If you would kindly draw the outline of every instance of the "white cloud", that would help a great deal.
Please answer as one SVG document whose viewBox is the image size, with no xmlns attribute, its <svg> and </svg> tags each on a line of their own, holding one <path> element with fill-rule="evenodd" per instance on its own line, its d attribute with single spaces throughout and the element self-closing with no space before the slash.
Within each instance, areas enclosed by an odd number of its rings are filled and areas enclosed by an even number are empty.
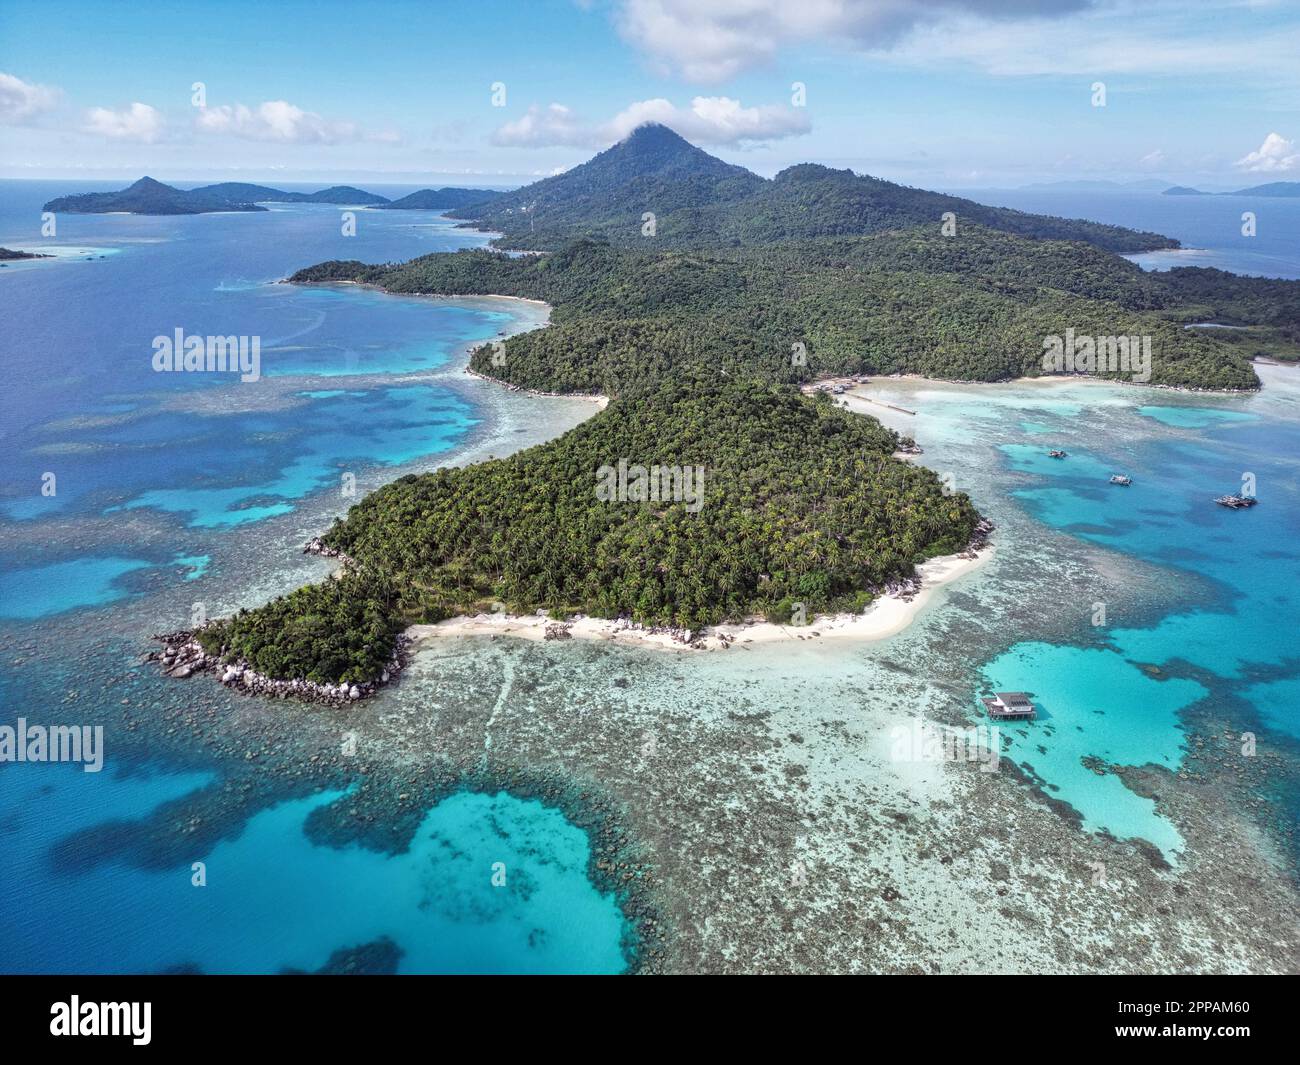
<svg viewBox="0 0 1300 1065">
<path fill-rule="evenodd" d="M 254 109 L 241 104 L 202 108 L 196 120 L 196 127 L 203 132 L 228 134 L 247 139 L 291 143 L 318 143 L 329 144 L 360 139 L 361 133 L 354 123 L 327 120 L 318 114 L 304 110 L 284 100 L 264 101 Z"/>
<path fill-rule="evenodd" d="M 876 62 L 901 62 L 924 69 L 944 69 L 958 63 L 998 76 L 1088 76 L 1123 74 L 1190 78 L 1214 75 L 1276 84 L 1290 93 L 1300 81 L 1295 56 L 1300 50 L 1300 26 L 1259 3 L 1260 18 L 1248 19 L 1236 10 L 1252 7 L 1251 0 L 1213 0 L 1199 5 L 1173 0 L 783 0 L 618 0 L 616 22 L 623 37 L 650 57 L 657 69 L 699 82 L 721 82 L 748 68 L 773 63 L 784 50 L 813 47 L 864 54 Z M 1281 107 L 1293 104 L 1288 94 Z"/>
<path fill-rule="evenodd" d="M 26 82 L 11 74 L 0 72 L 0 124 L 22 125 L 32 118 L 55 107 L 59 96 L 59 91 L 42 85 Z"/>
<path fill-rule="evenodd" d="M 560 146 L 593 148 L 605 146 L 626 136 L 637 127 L 648 122 L 658 122 L 674 130 L 689 140 L 710 145 L 727 145 L 777 139 L 809 132 L 811 125 L 804 110 L 780 105 L 743 107 L 739 101 L 724 96 L 706 97 L 693 98 L 690 110 L 682 110 L 666 99 L 658 98 L 633 103 L 606 122 L 592 123 L 579 118 L 570 108 L 555 102 L 544 109 L 535 105 L 520 119 L 504 124 L 493 135 L 492 140 L 496 145 L 538 147 Z"/>
<path fill-rule="evenodd" d="M 694 97 L 690 112 L 681 112 L 667 100 L 656 99 L 634 104 L 619 114 L 611 124 L 617 137 L 625 136 L 638 126 L 650 121 L 662 123 L 689 139 L 709 144 L 735 144 L 748 141 L 777 139 L 809 132 L 811 126 L 806 110 L 782 105 L 768 105 L 745 108 L 736 100 L 723 96 L 713 97 Z"/>
<path fill-rule="evenodd" d="M 1234 166 L 1249 171 L 1260 172 L 1289 171 L 1300 167 L 1300 154 L 1294 141 L 1285 139 L 1275 132 L 1270 132 L 1260 147 L 1236 162 Z"/>
<path fill-rule="evenodd" d="M 1137 7 L 1122 3 L 1081 11 L 1067 18 L 1026 20 L 1010 24 L 960 16 L 918 27 L 893 47 L 871 49 L 876 59 L 900 62 L 926 70 L 959 64 L 996 76 L 1064 76 L 1092 80 L 1097 76 L 1128 75 L 1141 78 L 1227 76 L 1239 82 L 1244 78 L 1290 84 L 1295 80 L 1294 56 L 1300 47 L 1300 27 L 1274 26 L 1266 33 L 1252 26 L 1239 26 L 1208 20 L 1197 7 L 1151 2 Z"/>
<path fill-rule="evenodd" d="M 576 117 L 569 107 L 554 102 L 545 109 L 533 104 L 522 118 L 505 123 L 492 134 L 492 143 L 499 145 L 537 147 L 548 146 L 591 146 L 591 130 Z"/>
<path fill-rule="evenodd" d="M 100 107 L 92 108 L 87 111 L 83 131 L 118 140 L 132 140 L 151 143 L 158 139 L 165 123 L 160 112 L 151 106 L 140 102 L 134 102 L 128 107 L 118 111 Z"/>
<path fill-rule="evenodd" d="M 659 0 L 623 0 L 616 20 L 623 37 L 659 61 L 660 65 L 692 81 L 715 82 L 727 79 L 744 69 L 770 62 L 784 45 L 821 40 L 863 49 L 886 48 L 918 24 L 936 21 L 959 11 L 997 18 L 1057 15 L 1087 7 L 1092 0 L 843 0 Z"/>
</svg>

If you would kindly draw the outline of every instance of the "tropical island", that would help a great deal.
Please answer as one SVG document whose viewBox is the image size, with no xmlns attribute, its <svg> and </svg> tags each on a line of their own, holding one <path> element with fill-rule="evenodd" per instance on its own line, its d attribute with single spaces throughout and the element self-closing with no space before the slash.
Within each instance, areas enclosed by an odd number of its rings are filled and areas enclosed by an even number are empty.
<svg viewBox="0 0 1300 1065">
<path fill-rule="evenodd" d="M 51 258 L 46 254 L 28 252 L 0 247 L 0 262 L 7 261 L 27 260 L 45 258 Z"/>
<path fill-rule="evenodd" d="M 350 186 L 334 186 L 311 193 L 286 191 L 267 186 L 240 182 L 219 183 L 186 190 L 162 183 L 146 176 L 125 189 L 102 193 L 89 193 L 60 197 L 45 203 L 43 210 L 72 213 L 125 213 L 149 215 L 175 215 L 241 211 L 264 211 L 263 203 L 324 204 L 371 207 L 394 210 L 403 209 L 444 210 L 489 201 L 501 194 L 496 190 L 445 187 L 440 189 L 422 189 L 393 202 L 383 196 Z"/>
<path fill-rule="evenodd" d="M 264 208 L 251 202 L 233 201 L 223 197 L 195 191 L 184 191 L 146 176 L 125 189 L 103 193 L 88 193 L 59 197 L 49 201 L 42 208 L 46 211 L 73 213 L 125 213 L 155 215 L 184 215 L 234 211 L 247 212 L 264 211 Z"/>
<path fill-rule="evenodd" d="M 269 677 L 333 684 L 372 683 L 384 673 L 406 626 L 494 608 L 563 618 L 578 614 L 691 629 L 758 616 L 779 621 L 826 611 L 858 611 L 925 560 L 963 550 L 980 534 L 981 521 L 966 495 L 948 491 L 935 473 L 898 457 L 898 435 L 799 386 L 831 375 L 914 374 L 973 382 L 1042 374 L 1044 338 L 1066 332 L 1151 338 L 1151 384 L 1233 390 L 1258 388 L 1248 348 L 1184 326 L 1211 313 L 1265 330 L 1250 342 L 1281 353 L 1277 338 L 1300 328 L 1300 282 L 1261 281 L 1193 268 L 1147 274 L 1116 252 L 1177 243 L 1158 235 L 997 209 L 808 164 L 769 181 L 710 157 L 663 127 L 650 125 L 575 170 L 456 213 L 503 232 L 500 242 L 518 246 L 534 235 L 541 255 L 519 257 L 487 250 L 431 254 L 404 264 L 323 263 L 292 275 L 293 284 L 356 282 L 403 294 L 512 296 L 546 301 L 554 309 L 548 326 L 472 351 L 470 370 L 520 389 L 609 396 L 609 406 L 560 438 L 505 458 L 401 479 L 367 496 L 321 538 L 322 550 L 346 560 L 336 577 L 211 624 L 194 635 L 206 653 Z M 612 502 L 596 491 L 598 471 L 620 462 L 704 470 L 700 503 L 659 495 Z M 643 215 L 653 207 L 657 225 L 647 234 Z"/>
<path fill-rule="evenodd" d="M 389 210 L 446 210 L 466 207 L 472 204 L 484 203 L 503 194 L 500 190 L 481 189 L 449 186 L 436 189 L 422 189 L 395 200 L 375 205 L 378 209 Z"/>
<path fill-rule="evenodd" d="M 1249 196 L 1275 198 L 1289 198 L 1300 197 L 1300 182 L 1273 182 L 1221 193 L 1211 193 L 1191 187 L 1183 186 L 1173 186 L 1164 191 L 1163 195 L 1210 195 Z"/>
<path fill-rule="evenodd" d="M 1284 198 L 1300 197 L 1300 182 L 1292 181 L 1288 182 L 1272 182 L 1236 191 L 1230 195 L 1247 195 Z"/>
<path fill-rule="evenodd" d="M 366 206 L 387 204 L 388 198 L 350 186 L 334 186 L 312 193 L 288 192 L 270 187 L 243 183 L 221 183 L 192 189 L 190 194 L 223 199 L 232 202 L 313 203 Z"/>
</svg>

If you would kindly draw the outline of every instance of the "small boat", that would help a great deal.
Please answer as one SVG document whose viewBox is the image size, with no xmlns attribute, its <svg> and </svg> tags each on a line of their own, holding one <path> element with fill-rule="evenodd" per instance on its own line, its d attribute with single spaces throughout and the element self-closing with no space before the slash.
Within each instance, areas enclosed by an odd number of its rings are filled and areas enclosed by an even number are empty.
<svg viewBox="0 0 1300 1065">
<path fill-rule="evenodd" d="M 1055 459 L 1062 459 L 1068 456 L 1066 451 L 1057 449 L 1053 449 L 1048 452 L 1048 456 Z"/>
<path fill-rule="evenodd" d="M 1132 480 L 1128 475 L 1114 474 L 1109 477 L 1109 483 L 1125 486 L 1128 486 L 1132 484 Z"/>
<path fill-rule="evenodd" d="M 1249 508 L 1258 502 L 1256 498 L 1252 496 L 1244 496 L 1231 494 L 1214 498 L 1214 502 L 1220 505 L 1233 509 Z"/>
</svg>

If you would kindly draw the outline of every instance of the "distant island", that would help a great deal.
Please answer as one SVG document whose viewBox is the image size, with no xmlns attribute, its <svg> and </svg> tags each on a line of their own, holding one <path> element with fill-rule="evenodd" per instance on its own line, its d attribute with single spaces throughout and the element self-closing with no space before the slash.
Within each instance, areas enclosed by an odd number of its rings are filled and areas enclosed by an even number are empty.
<svg viewBox="0 0 1300 1065">
<path fill-rule="evenodd" d="M 52 257 L 44 254 L 27 252 L 0 247 L 0 261 L 26 260 L 44 258 Z"/>
<path fill-rule="evenodd" d="M 388 203 L 387 198 L 349 186 L 335 186 L 313 193 L 289 192 L 265 186 L 242 183 L 221 183 L 193 189 L 189 195 L 214 197 L 233 202 L 317 203 L 368 206 Z"/>
<path fill-rule="evenodd" d="M 503 194 L 500 190 L 477 189 L 457 187 L 445 187 L 438 189 L 423 189 L 396 200 L 377 205 L 379 209 L 393 210 L 408 209 L 433 210 L 444 210 L 464 207 L 474 204 L 485 203 Z"/>
<path fill-rule="evenodd" d="M 288 203 L 349 205 L 393 209 L 416 209 L 443 210 L 483 203 L 501 195 L 499 190 L 459 188 L 423 189 L 395 201 L 351 186 L 335 186 L 312 193 L 292 192 L 250 183 L 226 182 L 185 190 L 144 177 L 127 188 L 113 192 L 82 194 L 57 198 L 46 203 L 43 210 L 72 213 L 127 213 L 149 215 L 178 215 L 238 211 L 264 211 L 263 203 Z"/>
<path fill-rule="evenodd" d="M 238 211 L 245 212 L 262 211 L 266 209 L 251 202 L 234 201 L 218 196 L 181 190 L 145 176 L 127 188 L 116 192 L 90 193 L 60 197 L 46 203 L 42 210 L 66 213 L 125 213 L 155 215 L 187 215 L 205 213 Z"/>
<path fill-rule="evenodd" d="M 1250 195 L 1268 197 L 1300 197 L 1300 182 L 1273 182 L 1238 191 L 1232 195 Z"/>
<path fill-rule="evenodd" d="M 1165 190 L 1163 195 L 1206 195 L 1251 196 L 1278 198 L 1289 198 L 1300 197 L 1300 182 L 1273 182 L 1247 188 L 1227 192 L 1211 193 L 1185 186 L 1175 186 Z"/>
<path fill-rule="evenodd" d="M 554 393 L 603 393 L 610 405 L 564 436 L 503 459 L 402 478 L 358 502 L 315 546 L 347 561 L 338 576 L 213 623 L 193 635 L 206 654 L 274 679 L 372 687 L 384 678 L 405 626 L 494 609 L 566 618 L 576 613 L 688 629 L 756 616 L 786 623 L 794 612 L 858 611 L 881 591 L 913 578 L 918 562 L 967 548 L 984 528 L 969 499 L 895 451 L 909 445 L 873 419 L 843 411 L 824 392 L 805 396 L 799 386 L 830 376 L 909 373 L 959 380 L 999 380 L 1042 373 L 1043 339 L 1068 328 L 1101 336 L 1146 335 L 1157 350 L 1151 382 L 1190 388 L 1251 389 L 1259 386 L 1249 356 L 1300 330 L 1300 282 L 1261 281 L 1194 267 L 1147 274 L 1115 251 L 1177 245 L 1161 235 L 1006 210 L 806 163 L 768 180 L 716 159 L 661 126 L 649 125 L 574 170 L 453 213 L 503 232 L 499 242 L 543 253 L 520 257 L 489 249 L 431 254 L 404 264 L 324 263 L 296 272 L 291 283 L 365 283 L 397 294 L 515 295 L 548 302 L 554 309 L 550 325 L 472 352 L 471 370 L 515 387 Z M 601 499 L 590 476 L 620 460 L 704 471 L 697 507 L 657 495 L 614 505 Z M 1252 325 L 1231 342 L 1182 326 L 1208 317 Z"/>
</svg>

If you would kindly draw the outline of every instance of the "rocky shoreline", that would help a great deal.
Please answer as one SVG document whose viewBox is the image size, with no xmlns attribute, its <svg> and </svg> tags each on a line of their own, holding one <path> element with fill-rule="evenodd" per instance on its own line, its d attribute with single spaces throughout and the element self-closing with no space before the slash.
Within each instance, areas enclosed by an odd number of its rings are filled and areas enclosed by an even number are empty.
<svg viewBox="0 0 1300 1065">
<path fill-rule="evenodd" d="M 155 634 L 152 639 L 163 644 L 163 649 L 146 654 L 145 661 L 158 663 L 164 675 L 176 679 L 186 679 L 198 673 L 210 673 L 217 676 L 221 684 L 245 694 L 277 698 L 295 698 L 337 707 L 372 696 L 383 686 L 394 680 L 407 665 L 410 641 L 398 635 L 391 660 L 379 677 L 373 680 L 350 684 L 329 684 L 300 679 L 287 680 L 269 677 L 255 670 L 242 658 L 229 663 L 223 653 L 210 653 L 204 650 L 196 637 L 197 630 L 180 630 L 169 634 Z"/>
<path fill-rule="evenodd" d="M 38 259 L 52 258 L 53 256 L 42 253 L 36 253 L 0 247 L 0 262 L 33 260 Z"/>
<path fill-rule="evenodd" d="M 594 401 L 606 406 L 609 397 L 599 393 L 557 392 L 544 391 L 529 389 L 489 375 L 471 369 L 468 364 L 464 369 L 465 373 L 480 380 L 492 383 L 510 391 L 537 397 L 569 399 L 578 399 Z"/>
<path fill-rule="evenodd" d="M 337 559 L 345 566 L 351 565 L 352 560 L 349 556 L 337 549 L 324 544 L 322 537 L 318 536 L 311 539 L 302 549 L 303 554 L 312 554 L 328 558 Z"/>
</svg>

